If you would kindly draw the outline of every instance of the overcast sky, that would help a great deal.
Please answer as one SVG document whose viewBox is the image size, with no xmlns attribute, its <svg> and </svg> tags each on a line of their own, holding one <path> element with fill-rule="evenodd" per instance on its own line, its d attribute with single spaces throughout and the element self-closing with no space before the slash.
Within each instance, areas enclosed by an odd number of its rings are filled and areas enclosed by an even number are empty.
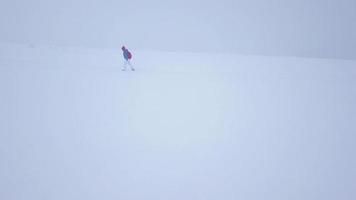
<svg viewBox="0 0 356 200">
<path fill-rule="evenodd" d="M 343 58 L 349 58 L 356 59 L 356 0 L 213 0 L 153 0 L 147 1 L 127 0 L 0 0 L 0 42 L 19 42 L 85 46 L 92 47 L 119 47 L 123 44 L 135 49 L 182 51 L 224 52 L 271 55 Z"/>
</svg>

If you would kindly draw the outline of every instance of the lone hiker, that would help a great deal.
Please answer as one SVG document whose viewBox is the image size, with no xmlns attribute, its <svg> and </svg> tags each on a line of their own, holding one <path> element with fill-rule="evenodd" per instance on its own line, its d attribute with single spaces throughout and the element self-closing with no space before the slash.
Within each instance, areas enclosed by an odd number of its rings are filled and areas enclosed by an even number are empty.
<svg viewBox="0 0 356 200">
<path fill-rule="evenodd" d="M 122 46 L 123 56 L 125 60 L 124 63 L 122 70 L 123 71 L 125 71 L 127 66 L 128 65 L 129 65 L 132 71 L 136 71 L 135 70 L 130 61 L 131 57 L 132 59 L 132 55 L 129 51 L 125 46 Z"/>
</svg>

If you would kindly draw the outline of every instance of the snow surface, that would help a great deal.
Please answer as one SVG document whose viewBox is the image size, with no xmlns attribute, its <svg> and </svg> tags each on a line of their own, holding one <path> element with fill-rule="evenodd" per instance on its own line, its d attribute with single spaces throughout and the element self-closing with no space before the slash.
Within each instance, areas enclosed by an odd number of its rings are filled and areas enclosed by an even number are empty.
<svg viewBox="0 0 356 200">
<path fill-rule="evenodd" d="M 2 44 L 0 50 L 0 199 L 13 200 L 64 199 L 68 200 L 91 199 L 155 200 L 159 199 L 182 200 L 231 200 L 241 199 L 248 200 L 301 200 L 356 199 L 356 61 L 239 55 L 133 51 L 133 63 L 137 71 L 121 72 L 122 61 L 120 49 L 86 49 L 71 47 Z"/>
</svg>

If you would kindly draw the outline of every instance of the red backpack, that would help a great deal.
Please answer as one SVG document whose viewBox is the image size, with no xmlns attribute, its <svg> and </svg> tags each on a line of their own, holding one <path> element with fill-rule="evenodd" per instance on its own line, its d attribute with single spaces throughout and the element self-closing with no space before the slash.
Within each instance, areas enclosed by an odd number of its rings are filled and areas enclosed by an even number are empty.
<svg viewBox="0 0 356 200">
<path fill-rule="evenodd" d="M 128 51 L 128 56 L 127 54 L 129 60 L 130 59 L 132 58 L 132 54 Z"/>
</svg>

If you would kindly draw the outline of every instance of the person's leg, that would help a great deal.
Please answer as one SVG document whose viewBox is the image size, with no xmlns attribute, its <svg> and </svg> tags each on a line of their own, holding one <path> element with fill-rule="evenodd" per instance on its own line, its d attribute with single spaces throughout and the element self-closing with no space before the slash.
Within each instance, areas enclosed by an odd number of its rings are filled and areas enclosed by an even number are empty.
<svg viewBox="0 0 356 200">
<path fill-rule="evenodd" d="M 125 71 L 126 69 L 127 63 L 128 65 L 128 60 L 125 59 L 124 62 L 122 69 L 122 71 Z"/>
<path fill-rule="evenodd" d="M 131 60 L 127 60 L 128 65 L 130 66 L 132 71 L 134 71 L 135 70 L 130 61 Z"/>
</svg>

